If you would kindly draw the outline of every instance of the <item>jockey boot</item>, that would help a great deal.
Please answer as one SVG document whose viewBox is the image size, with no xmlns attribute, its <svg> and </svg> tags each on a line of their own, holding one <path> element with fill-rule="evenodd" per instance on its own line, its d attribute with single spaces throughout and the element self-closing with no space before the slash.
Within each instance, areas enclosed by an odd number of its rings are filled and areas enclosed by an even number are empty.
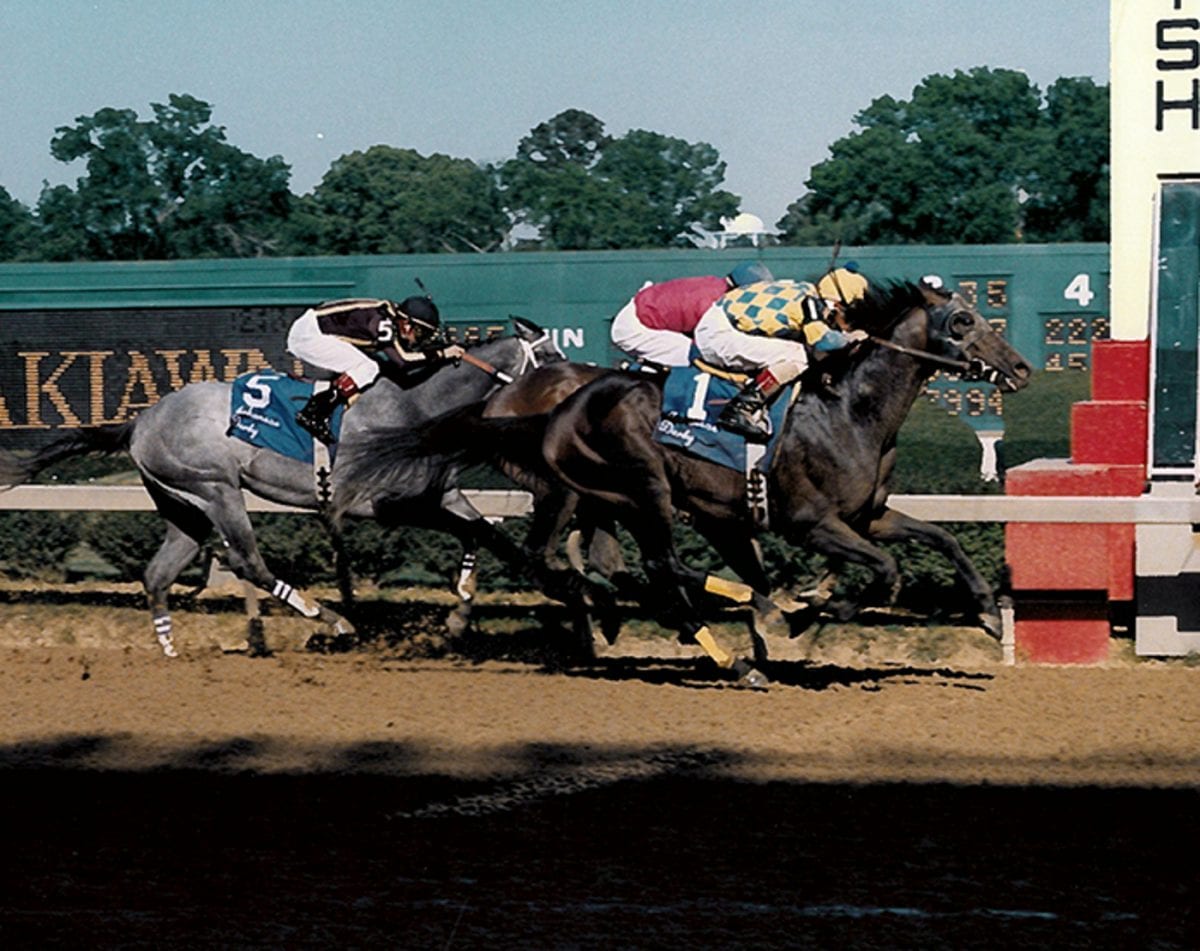
<svg viewBox="0 0 1200 951">
<path fill-rule="evenodd" d="M 351 396 L 357 393 L 357 386 L 347 374 L 343 374 L 336 378 L 328 389 L 313 394 L 303 407 L 298 411 L 295 417 L 297 423 L 314 437 L 327 445 L 331 445 L 336 441 L 330 426 L 330 420 L 337 406 L 349 402 Z"/>
<path fill-rule="evenodd" d="M 770 430 L 765 397 L 756 382 L 752 381 L 730 400 L 720 414 L 717 420 L 718 426 L 743 437 L 748 441 L 764 443 L 769 440 Z"/>
<path fill-rule="evenodd" d="M 750 441 L 764 443 L 769 440 L 771 432 L 767 406 L 768 400 L 780 390 L 782 386 L 798 377 L 804 368 L 793 361 L 782 361 L 763 370 L 726 405 L 717 420 L 717 425 Z"/>
</svg>

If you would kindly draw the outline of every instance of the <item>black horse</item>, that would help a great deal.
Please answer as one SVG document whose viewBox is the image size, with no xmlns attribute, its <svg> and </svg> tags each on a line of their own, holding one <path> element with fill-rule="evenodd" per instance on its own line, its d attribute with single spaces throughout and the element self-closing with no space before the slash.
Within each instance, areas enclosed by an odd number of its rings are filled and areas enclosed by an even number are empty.
<svg viewBox="0 0 1200 951">
<path fill-rule="evenodd" d="M 887 506 L 897 435 L 912 405 L 940 361 L 1015 392 L 1028 384 L 1030 366 L 962 296 L 906 281 L 876 288 L 847 309 L 847 324 L 870 332 L 872 338 L 847 357 L 831 385 L 805 387 L 789 410 L 767 480 L 771 528 L 791 542 L 825 554 L 832 564 L 855 563 L 868 567 L 876 578 L 868 596 L 891 601 L 900 587 L 897 563 L 878 543 L 913 540 L 932 546 L 948 557 L 973 597 L 981 624 L 998 637 L 1000 620 L 993 592 L 952 534 L 937 525 L 914 519 Z M 640 549 L 645 570 L 661 596 L 660 615 L 688 641 L 699 642 L 720 666 L 735 667 L 749 682 L 764 682 L 748 660 L 735 658 L 713 641 L 696 604 L 695 589 L 743 597 L 720 580 L 693 571 L 682 563 L 673 543 L 672 526 L 676 509 L 689 512 L 694 526 L 759 596 L 771 590 L 753 539 L 757 529 L 748 512 L 746 478 L 734 471 L 663 446 L 653 438 L 663 399 L 660 385 L 637 373 L 578 373 L 578 388 L 546 414 L 497 416 L 484 405 L 412 434 L 418 442 L 397 442 L 395 453 L 440 453 L 462 460 L 501 459 L 557 481 L 581 498 L 599 506 L 628 528 Z M 568 370 L 558 367 L 535 372 L 501 398 L 513 405 L 525 390 L 535 395 L 548 374 L 561 384 Z M 832 587 L 827 584 L 810 607 L 825 607 Z M 766 659 L 766 645 L 755 637 L 755 660 Z M 387 465 L 387 452 L 367 464 Z M 841 613 L 849 614 L 855 605 L 841 605 Z"/>
</svg>

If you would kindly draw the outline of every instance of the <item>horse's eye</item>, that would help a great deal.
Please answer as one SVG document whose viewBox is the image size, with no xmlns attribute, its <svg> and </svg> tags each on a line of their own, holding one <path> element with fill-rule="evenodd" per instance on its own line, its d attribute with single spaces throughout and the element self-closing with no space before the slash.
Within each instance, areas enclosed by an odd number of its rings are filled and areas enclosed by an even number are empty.
<svg viewBox="0 0 1200 951">
<path fill-rule="evenodd" d="M 960 311 L 953 315 L 950 322 L 950 326 L 952 334 L 957 337 L 962 337 L 973 327 L 974 323 L 973 316 L 965 312 Z"/>
</svg>

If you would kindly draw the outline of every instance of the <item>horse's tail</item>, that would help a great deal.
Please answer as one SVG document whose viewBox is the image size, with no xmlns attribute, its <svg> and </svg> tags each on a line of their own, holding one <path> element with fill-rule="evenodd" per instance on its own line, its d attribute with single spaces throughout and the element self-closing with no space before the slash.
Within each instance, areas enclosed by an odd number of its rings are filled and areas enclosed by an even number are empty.
<svg viewBox="0 0 1200 951">
<path fill-rule="evenodd" d="M 405 486 L 418 490 L 439 487 L 453 469 L 504 460 L 522 465 L 539 457 L 540 438 L 545 426 L 546 416 L 484 418 L 485 401 L 479 401 L 430 420 L 420 425 L 373 433 L 369 440 L 341 450 L 338 462 L 341 486 L 337 506 L 344 511 L 377 494 L 385 486 L 391 494 Z"/>
<path fill-rule="evenodd" d="M 7 450 L 0 451 L 0 488 L 7 488 L 30 481 L 45 469 L 59 461 L 91 453 L 111 454 L 129 449 L 136 420 L 131 420 L 121 424 L 91 428 L 79 428 L 26 456 Z"/>
</svg>

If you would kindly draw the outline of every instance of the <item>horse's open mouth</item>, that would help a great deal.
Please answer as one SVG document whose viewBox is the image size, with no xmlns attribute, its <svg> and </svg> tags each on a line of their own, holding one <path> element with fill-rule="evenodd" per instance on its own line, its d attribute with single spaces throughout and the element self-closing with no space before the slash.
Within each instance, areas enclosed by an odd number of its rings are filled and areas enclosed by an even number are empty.
<svg viewBox="0 0 1200 951">
<path fill-rule="evenodd" d="M 1012 371 L 1005 373 L 1005 387 L 1008 391 L 1013 392 L 1019 391 L 1029 385 L 1032 377 L 1031 368 L 1025 362 L 1020 362 L 1014 367 Z"/>
</svg>

